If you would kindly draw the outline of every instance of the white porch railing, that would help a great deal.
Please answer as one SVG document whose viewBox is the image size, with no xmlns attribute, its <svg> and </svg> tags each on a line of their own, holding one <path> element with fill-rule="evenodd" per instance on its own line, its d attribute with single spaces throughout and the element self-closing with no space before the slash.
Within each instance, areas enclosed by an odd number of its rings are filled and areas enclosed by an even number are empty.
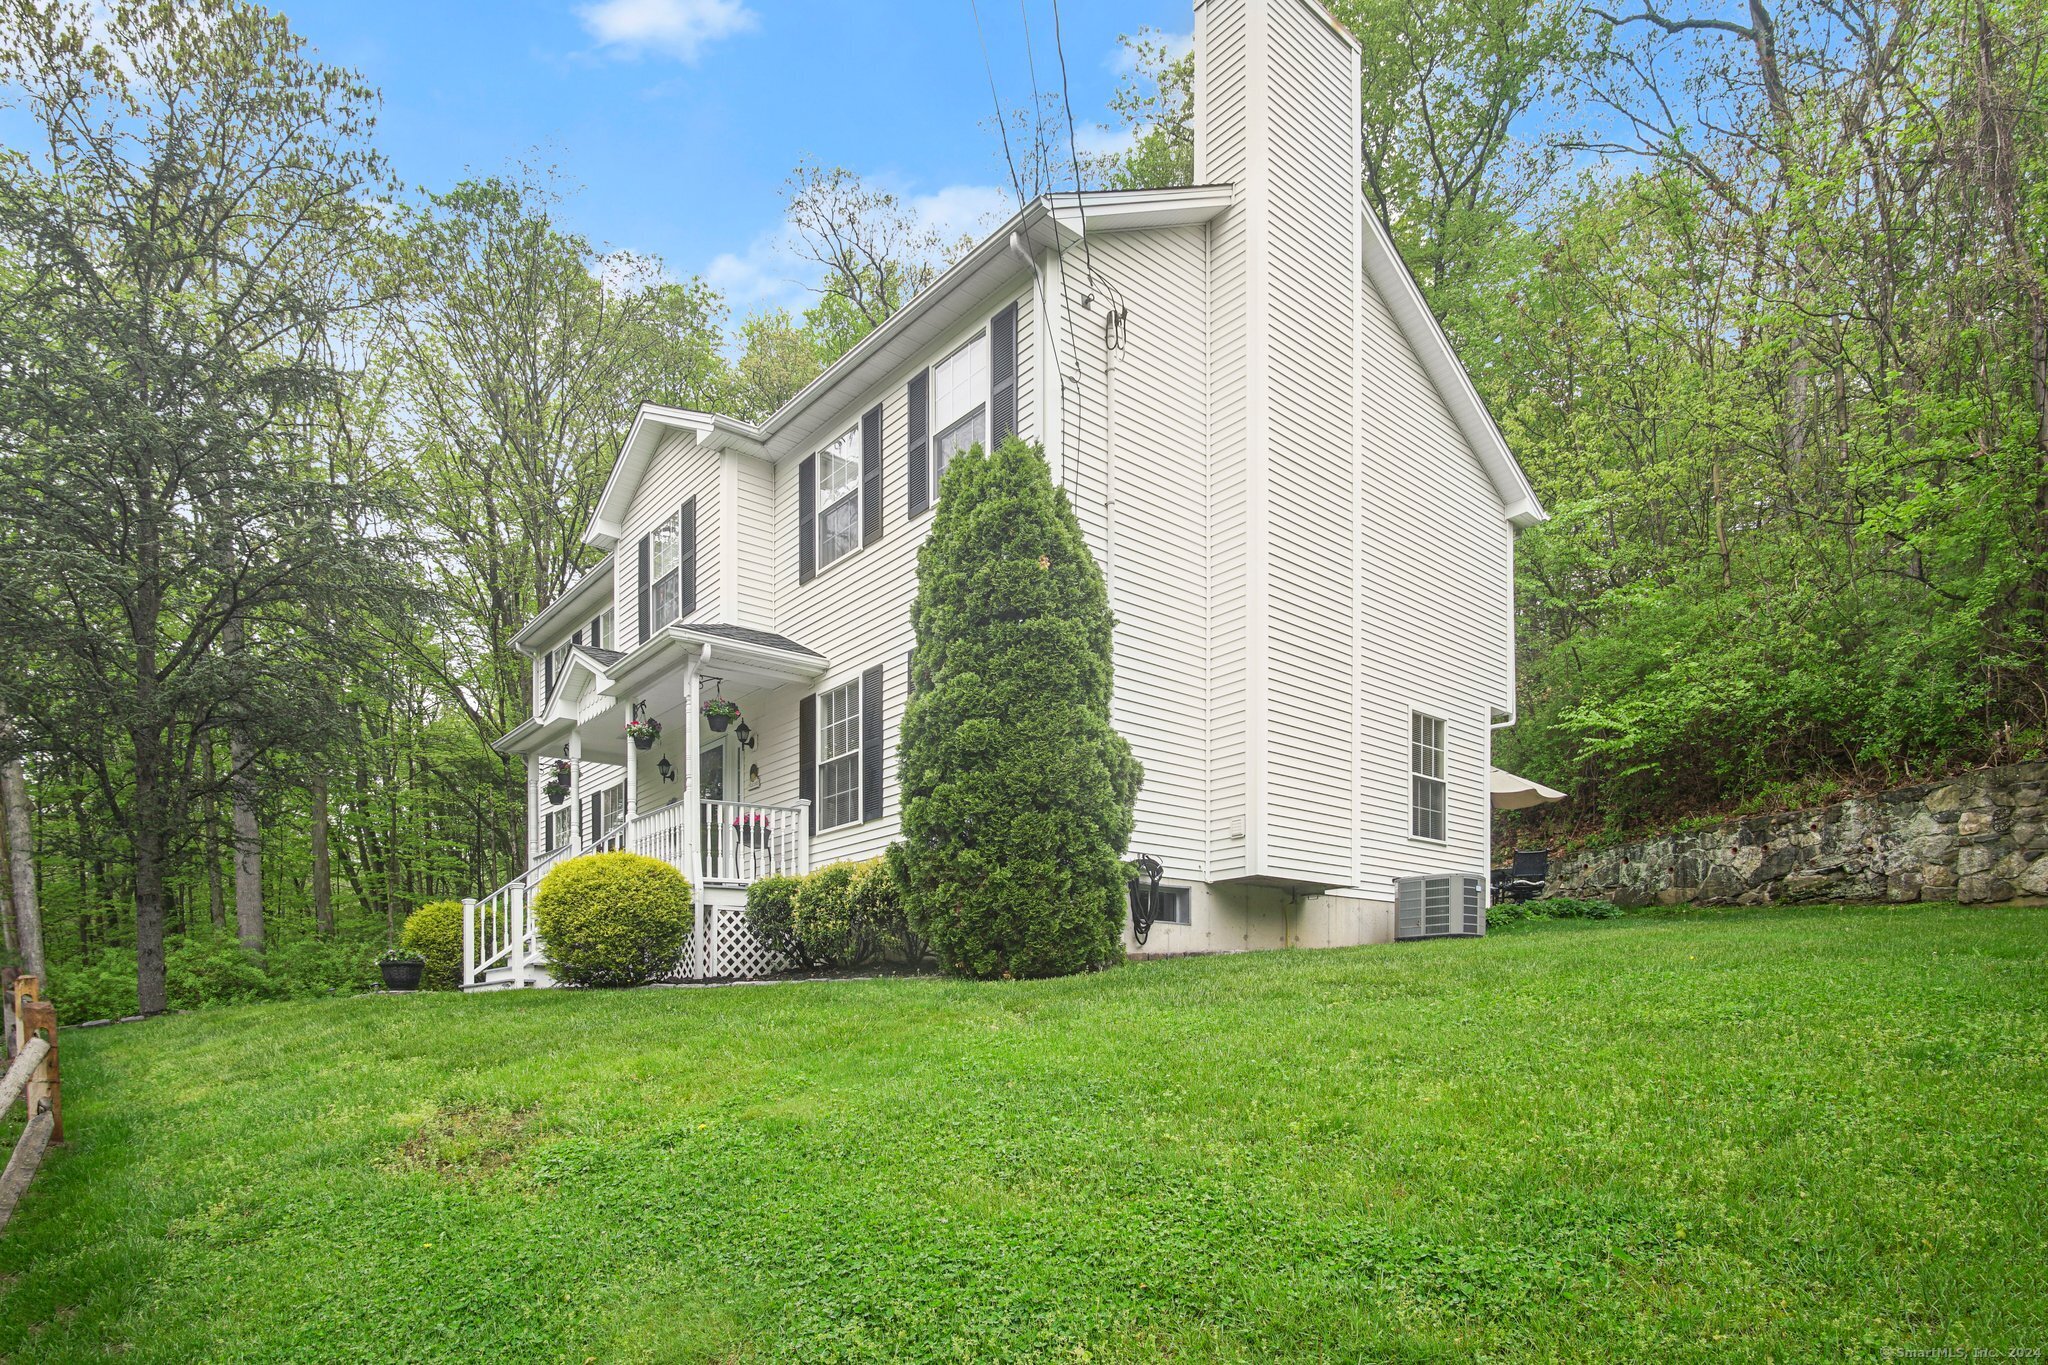
<svg viewBox="0 0 2048 1365">
<path fill-rule="evenodd" d="M 545 950 L 530 914 L 531 893 L 555 862 L 573 854 L 629 848 L 687 871 L 690 805 L 697 806 L 698 882 L 735 886 L 778 875 L 797 875 L 809 870 L 809 805 L 776 806 L 742 802 L 676 803 L 631 819 L 617 821 L 584 848 L 559 849 L 543 856 L 528 870 L 480 900 L 464 902 L 462 983 L 465 987 L 486 984 L 491 973 L 502 968 L 509 985 L 527 985 L 529 968 L 545 964 Z M 700 902 L 700 927 L 682 971 L 685 976 L 732 975 L 747 956 L 739 939 L 724 947 L 718 918 L 702 919 L 709 906 Z M 712 942 L 703 942 L 708 928 Z"/>
<path fill-rule="evenodd" d="M 771 806 L 740 802 L 706 802 L 701 803 L 701 830 L 700 845 L 703 877 L 706 881 L 745 884 L 771 876 L 797 875 L 808 870 L 809 814 L 807 805 Z"/>
</svg>

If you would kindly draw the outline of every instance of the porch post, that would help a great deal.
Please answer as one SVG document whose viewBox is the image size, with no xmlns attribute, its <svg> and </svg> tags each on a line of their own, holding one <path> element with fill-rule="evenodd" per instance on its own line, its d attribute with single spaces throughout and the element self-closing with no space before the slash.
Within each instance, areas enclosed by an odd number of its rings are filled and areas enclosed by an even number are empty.
<svg viewBox="0 0 2048 1365">
<path fill-rule="evenodd" d="M 582 759 L 582 733 L 578 730 L 572 730 L 568 743 L 569 758 L 571 765 L 570 786 L 571 836 L 569 841 L 575 854 L 580 855 L 587 850 L 583 824 Z"/>
<path fill-rule="evenodd" d="M 509 935 L 509 952 L 510 984 L 512 988 L 523 988 L 526 984 L 525 932 L 526 926 L 526 883 L 522 880 L 512 883 L 507 893 L 507 908 Z"/>
<path fill-rule="evenodd" d="M 477 901 L 472 898 L 465 898 L 462 902 L 462 974 L 458 988 L 466 989 L 473 983 L 475 970 Z"/>
<path fill-rule="evenodd" d="M 628 852 L 637 852 L 634 827 L 638 811 L 638 750 L 629 738 L 625 745 L 624 810 L 621 837 L 621 847 Z"/>
<path fill-rule="evenodd" d="M 683 714 L 680 724 L 683 730 L 685 755 L 681 773 L 683 817 L 681 841 L 684 874 L 691 884 L 697 970 L 700 977 L 711 976 L 707 955 L 713 941 L 707 931 L 708 904 L 703 889 L 703 865 L 700 851 L 702 814 L 698 792 L 697 771 L 699 759 L 697 737 L 701 683 L 700 655 L 685 661 L 683 682 Z"/>
</svg>

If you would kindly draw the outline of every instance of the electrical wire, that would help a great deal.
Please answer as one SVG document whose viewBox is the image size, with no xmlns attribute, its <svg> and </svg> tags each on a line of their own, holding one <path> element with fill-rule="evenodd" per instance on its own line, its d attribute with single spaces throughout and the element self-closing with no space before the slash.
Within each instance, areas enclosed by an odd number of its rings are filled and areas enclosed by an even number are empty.
<svg viewBox="0 0 2048 1365">
<path fill-rule="evenodd" d="M 995 81 L 984 29 L 980 17 L 976 0 L 968 0 L 982 53 L 996 121 L 1020 213 L 1025 203 L 1021 180 L 1007 134 L 1007 124 Z"/>
</svg>

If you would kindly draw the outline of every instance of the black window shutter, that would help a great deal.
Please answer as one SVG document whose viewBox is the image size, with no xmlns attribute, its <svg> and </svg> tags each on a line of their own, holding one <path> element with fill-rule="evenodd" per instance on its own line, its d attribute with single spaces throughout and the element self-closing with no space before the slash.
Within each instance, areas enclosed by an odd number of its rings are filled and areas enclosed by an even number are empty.
<svg viewBox="0 0 2048 1365">
<path fill-rule="evenodd" d="M 698 549 L 696 500 L 693 496 L 683 506 L 679 515 L 679 589 L 680 617 L 687 617 L 695 611 L 697 604 L 697 579 Z"/>
<path fill-rule="evenodd" d="M 862 677 L 862 821 L 870 821 L 881 817 L 883 801 L 883 667 L 878 665 L 865 671 Z"/>
<path fill-rule="evenodd" d="M 929 423 L 929 369 L 913 377 L 907 385 L 907 404 L 908 516 L 915 518 L 931 506 L 930 474 L 931 459 Z"/>
<path fill-rule="evenodd" d="M 1016 430 L 1017 386 L 1017 338 L 1018 306 L 1013 303 L 993 317 L 990 326 L 990 449 Z"/>
<path fill-rule="evenodd" d="M 639 540 L 638 555 L 637 644 L 645 644 L 651 632 L 650 625 L 650 537 L 644 536 Z"/>
<path fill-rule="evenodd" d="M 552 701 L 555 686 L 554 663 L 552 650 L 543 656 L 543 706 Z"/>
<path fill-rule="evenodd" d="M 583 630 L 580 628 L 572 633 L 571 642 L 573 646 L 579 646 L 585 643 Z"/>
<path fill-rule="evenodd" d="M 812 694 L 801 699 L 799 709 L 799 795 L 809 806 L 809 832 L 816 833 L 816 730 L 817 696 Z"/>
<path fill-rule="evenodd" d="M 602 637 L 602 614 L 593 617 L 587 629 L 587 643 L 594 648 L 608 648 L 607 642 Z"/>
<path fill-rule="evenodd" d="M 862 546 L 881 539 L 883 531 L 882 406 L 878 404 L 862 416 L 860 429 L 862 456 Z"/>
<path fill-rule="evenodd" d="M 587 831 L 587 840 L 594 841 L 602 835 L 603 831 L 601 824 L 601 794 L 594 794 L 588 798 Z"/>
<path fill-rule="evenodd" d="M 816 510 L 816 455 L 805 457 L 798 467 L 798 483 L 799 543 L 798 550 L 800 582 L 809 582 L 816 574 L 816 549 L 815 532 Z"/>
</svg>

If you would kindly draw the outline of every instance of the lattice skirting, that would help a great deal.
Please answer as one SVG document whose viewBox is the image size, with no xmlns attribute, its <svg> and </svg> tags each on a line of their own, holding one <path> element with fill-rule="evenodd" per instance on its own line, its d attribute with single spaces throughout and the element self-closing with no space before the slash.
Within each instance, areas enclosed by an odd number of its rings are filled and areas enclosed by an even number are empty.
<svg viewBox="0 0 2048 1365">
<path fill-rule="evenodd" d="M 714 903 L 698 905 L 700 923 L 686 942 L 682 958 L 670 980 L 676 982 L 745 979 L 768 976 L 788 969 L 794 964 L 779 951 L 757 938 L 748 924 L 743 906 Z"/>
</svg>

